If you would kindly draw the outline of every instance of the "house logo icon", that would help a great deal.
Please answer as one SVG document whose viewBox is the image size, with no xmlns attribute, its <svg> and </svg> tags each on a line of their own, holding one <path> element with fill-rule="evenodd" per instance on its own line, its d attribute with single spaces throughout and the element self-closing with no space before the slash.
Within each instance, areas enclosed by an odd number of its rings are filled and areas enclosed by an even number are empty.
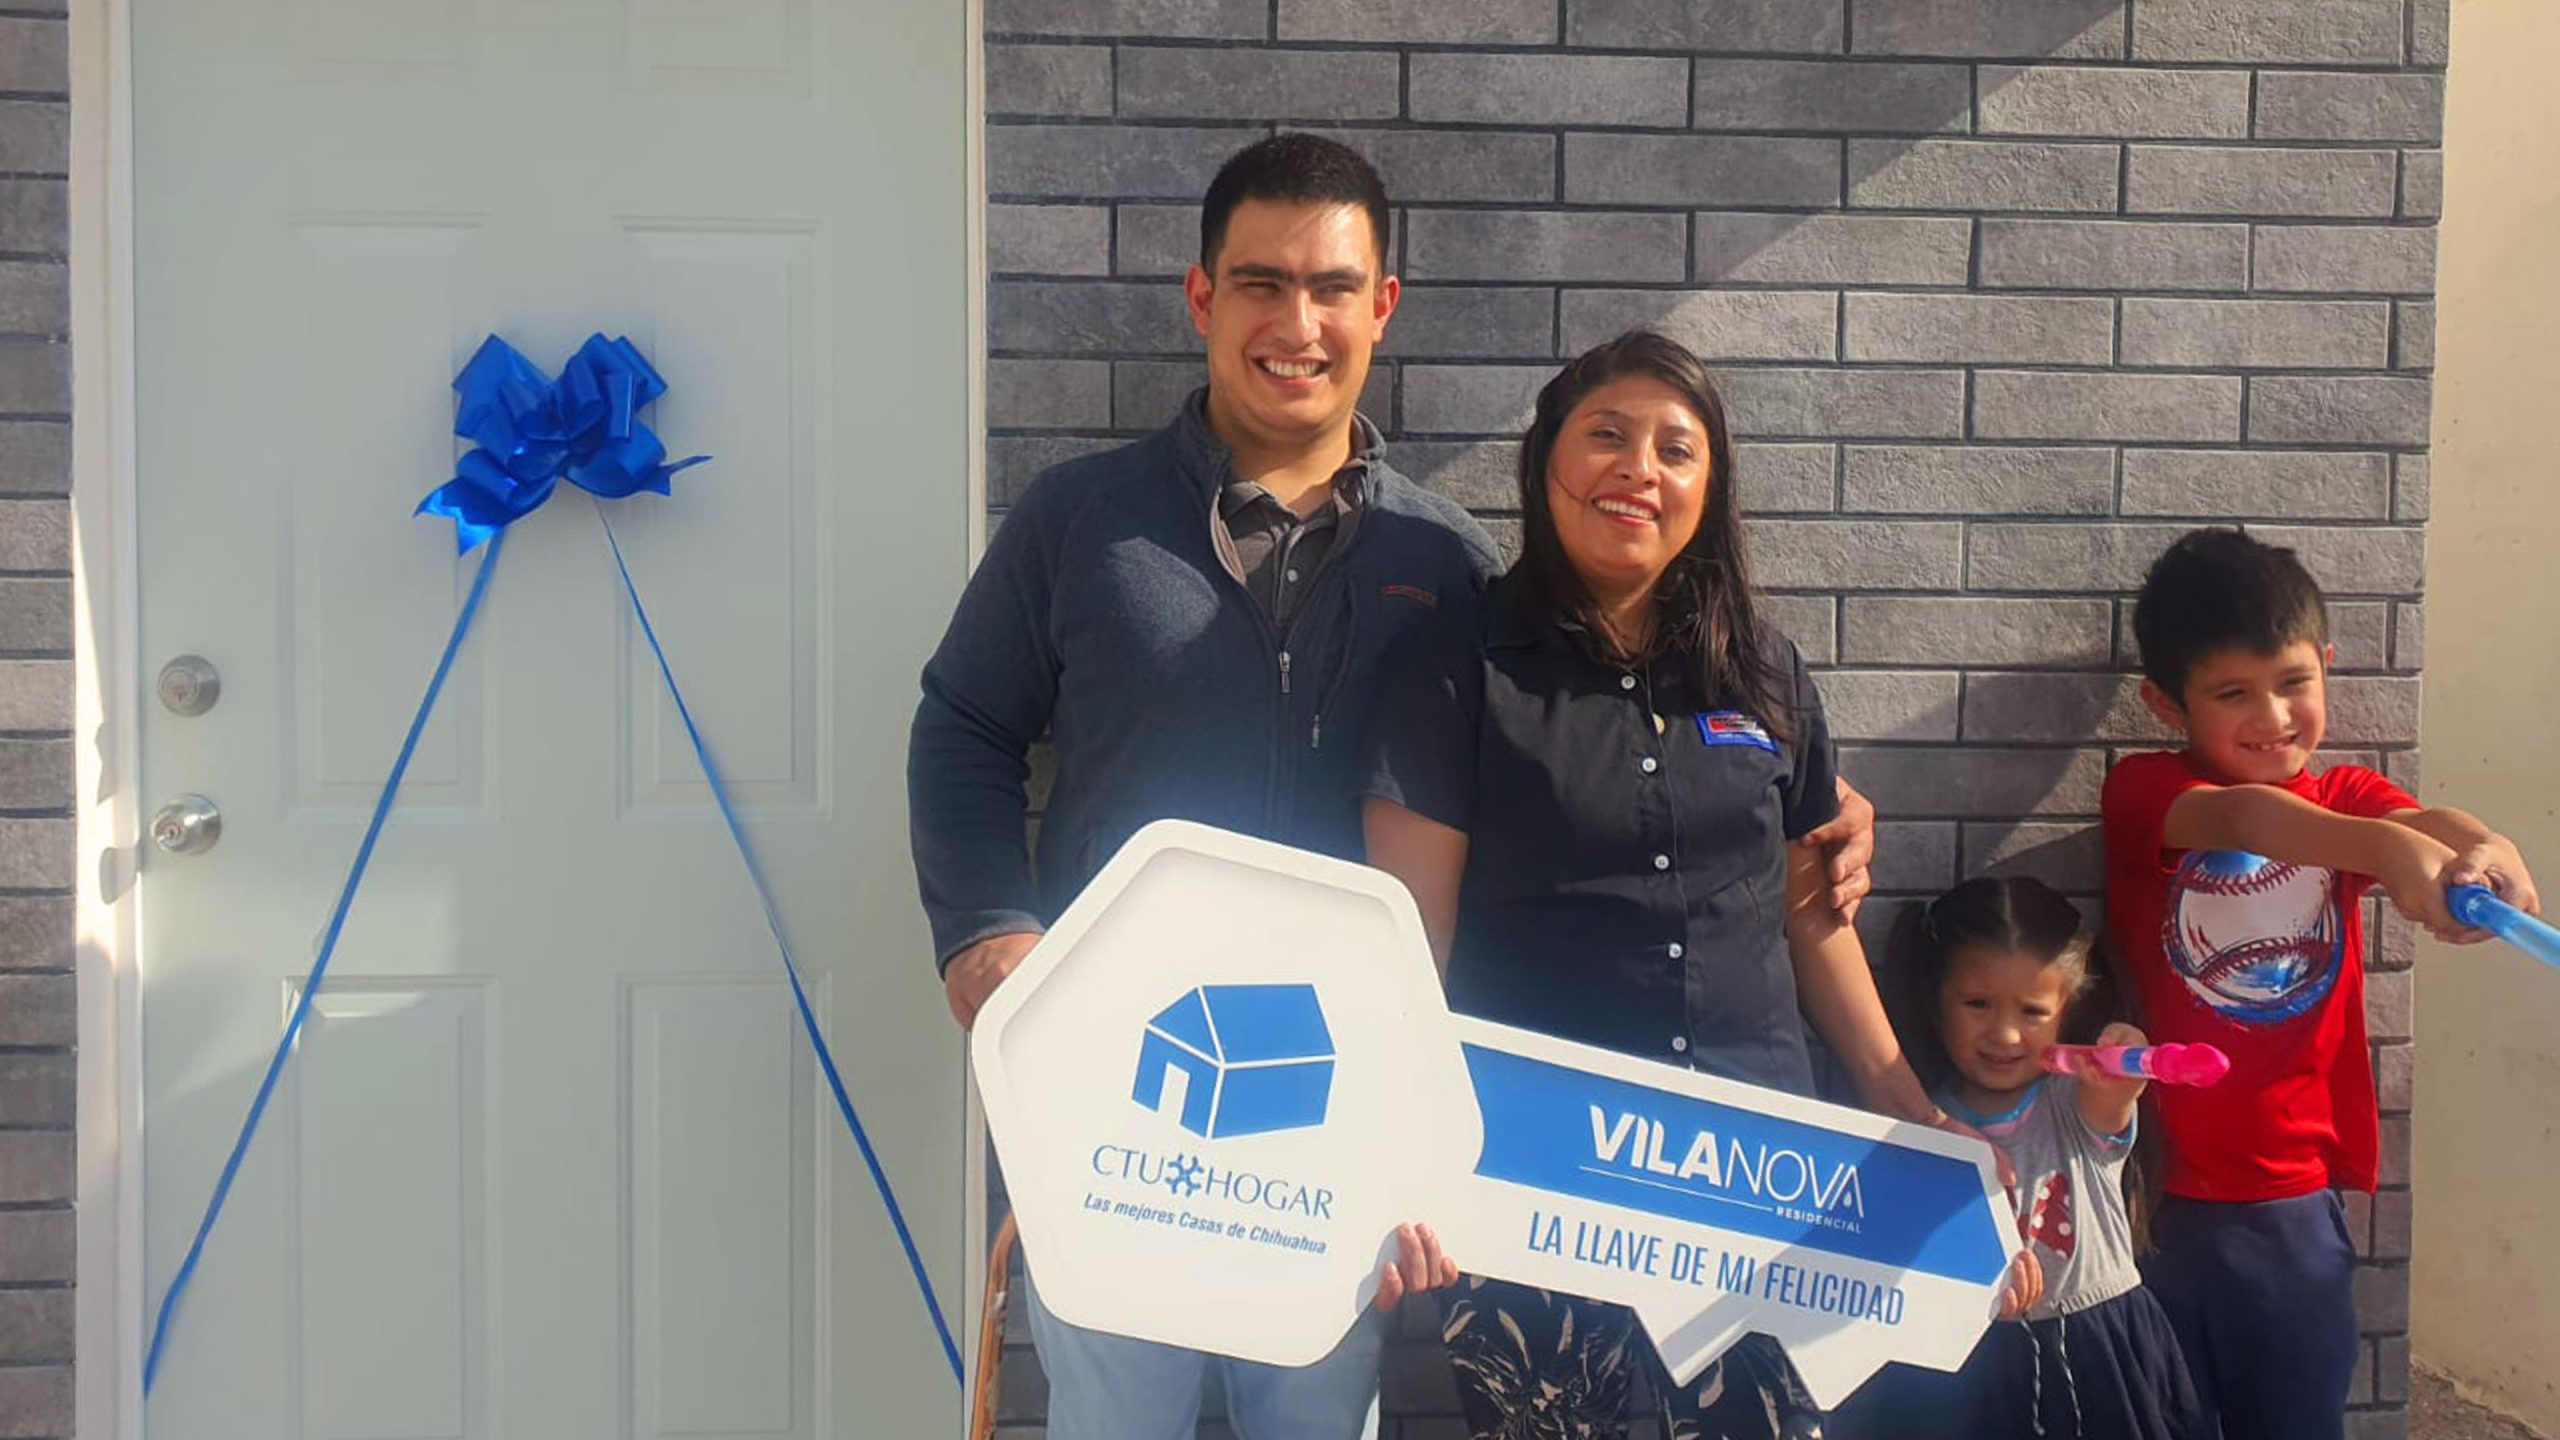
<svg viewBox="0 0 2560 1440">
<path fill-rule="evenodd" d="M 1306 984 L 1202 985 L 1182 995 L 1148 1022 L 1141 1045 L 1132 1097 L 1141 1107 L 1175 1116 L 1185 1129 L 1210 1140 L 1317 1126 L 1325 1120 L 1334 1068 L 1334 1046 L 1313 986 Z"/>
</svg>

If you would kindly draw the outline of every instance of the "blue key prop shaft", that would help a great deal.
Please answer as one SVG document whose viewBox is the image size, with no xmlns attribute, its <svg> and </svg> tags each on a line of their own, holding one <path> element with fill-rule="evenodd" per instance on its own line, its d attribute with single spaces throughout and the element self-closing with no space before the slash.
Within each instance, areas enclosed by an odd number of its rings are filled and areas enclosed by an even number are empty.
<svg viewBox="0 0 2560 1440">
<path fill-rule="evenodd" d="M 964 1376 L 959 1352 L 890 1181 L 856 1110 L 813 1010 L 768 881 L 708 747 L 672 671 L 671 664 L 640 597 L 609 518 L 599 503 L 596 509 L 627 596 L 704 775 L 714 801 L 754 889 L 786 973 L 799 1018 L 829 1086 L 841 1118 L 858 1147 L 899 1241 L 956 1382 Z"/>
<path fill-rule="evenodd" d="M 458 654 L 479 611 L 504 540 L 504 530 L 492 531 L 477 573 L 376 802 L 314 958 L 187 1251 L 163 1295 L 146 1355 L 142 1388 L 147 1396 L 155 1379 L 181 1301 L 195 1273 L 278 1082 L 324 980 L 351 907 L 413 756 Z"/>
<path fill-rule="evenodd" d="M 2497 897 L 2491 889 L 2476 884 L 2453 886 L 2448 893 L 2449 906 L 2455 918 L 2467 926 L 2492 932 L 2516 948 L 2555 967 L 2560 967 L 2560 931 Z"/>
</svg>

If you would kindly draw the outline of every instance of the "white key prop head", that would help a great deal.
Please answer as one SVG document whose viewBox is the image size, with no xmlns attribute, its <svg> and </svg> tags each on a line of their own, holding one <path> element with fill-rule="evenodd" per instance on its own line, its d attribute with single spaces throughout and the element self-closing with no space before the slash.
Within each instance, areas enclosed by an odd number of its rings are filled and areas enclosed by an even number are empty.
<svg viewBox="0 0 2560 1440">
<path fill-rule="evenodd" d="M 1370 1302 L 1399 1222 L 1427 1222 L 1467 1271 L 1633 1306 L 1676 1379 L 1689 1379 L 1743 1333 L 1765 1332 L 1785 1344 L 1818 1404 L 1834 1405 L 1889 1359 L 1953 1370 L 1996 1310 L 2000 1283 L 2019 1240 L 1987 1146 L 1977 1141 L 1448 1012 L 1414 905 L 1399 883 L 1375 870 L 1184 821 L 1146 826 L 1113 858 L 980 1012 L 970 1049 L 992 1136 L 1044 1305 L 1072 1324 L 1271 1364 L 1308 1364 L 1331 1350 Z"/>
</svg>

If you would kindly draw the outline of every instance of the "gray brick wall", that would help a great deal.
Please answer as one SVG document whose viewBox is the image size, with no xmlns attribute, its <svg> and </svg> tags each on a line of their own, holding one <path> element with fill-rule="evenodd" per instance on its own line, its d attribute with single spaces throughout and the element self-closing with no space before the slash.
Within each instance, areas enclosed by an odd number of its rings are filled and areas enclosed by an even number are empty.
<svg viewBox="0 0 2560 1440">
<path fill-rule="evenodd" d="M 1819 666 L 1848 771 L 1884 812 L 1878 923 L 1901 901 L 1982 869 L 2030 871 L 2093 900 L 2100 885 L 2093 808 L 2110 757 L 2160 738 L 2132 694 L 2127 591 L 2166 540 L 2201 521 L 2246 522 L 2302 549 L 2333 597 L 2341 655 L 2332 744 L 2414 779 L 2446 0 L 989 0 L 993 504 L 1000 510 L 1041 466 L 1161 425 L 1198 365 L 1172 277 L 1192 257 L 1197 195 L 1224 154 L 1282 122 L 1338 134 L 1377 158 L 1399 209 L 1396 263 L 1408 286 L 1369 398 L 1405 469 L 1476 508 L 1508 539 L 1509 439 L 1559 358 L 1636 322 L 1664 327 L 1716 361 L 1746 444 L 1740 470 L 1760 567 L 1782 620 Z M 2386 1114 L 2386 1191 L 2355 1206 L 2368 1354 L 2355 1390 L 2358 1436 L 2405 1432 L 2409 943 L 2378 925 L 2371 1007 Z M 1426 1315 L 1411 1313 L 1386 1371 L 1389 1440 L 1459 1434 Z M 1037 1433 L 1037 1365 L 1018 1352 L 1006 1372 L 1008 1434 Z"/>
<path fill-rule="evenodd" d="M 59 15 L 0 15 L 0 1437 L 69 1437 L 73 1426 L 74 1135 L 73 821 L 68 312 L 67 255 L 68 73 L 66 23 Z"/>
</svg>

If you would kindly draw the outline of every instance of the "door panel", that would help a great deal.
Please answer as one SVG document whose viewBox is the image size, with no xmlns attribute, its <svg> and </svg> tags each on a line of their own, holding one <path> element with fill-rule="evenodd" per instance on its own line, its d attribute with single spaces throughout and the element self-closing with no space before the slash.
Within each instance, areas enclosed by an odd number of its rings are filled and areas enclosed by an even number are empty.
<svg viewBox="0 0 2560 1440">
<path fill-rule="evenodd" d="M 196 790 L 222 806 L 222 842 L 197 857 L 147 856 L 144 869 L 146 1282 L 154 1300 L 176 1266 L 300 982 L 375 795 L 479 562 L 410 510 L 453 466 L 451 377 L 492 329 L 550 369 L 593 329 L 630 334 L 674 386 L 650 419 L 674 450 L 716 460 L 611 511 L 662 638 L 749 821 L 843 1067 L 953 1315 L 962 1271 L 961 1045 L 943 1015 L 905 855 L 902 752 L 916 675 L 963 575 L 967 525 L 964 11 L 930 0 L 135 0 L 137 396 L 144 664 L 200 652 L 222 671 L 222 701 L 204 717 L 145 716 L 145 801 Z M 588 498 L 569 488 L 512 531 L 477 626 L 425 736 L 295 1057 L 194 1282 L 145 1416 L 152 1434 L 185 1437 L 917 1437 L 955 1426 L 960 1402 L 867 1173 L 819 1084 L 761 917 L 619 585 Z"/>
</svg>

